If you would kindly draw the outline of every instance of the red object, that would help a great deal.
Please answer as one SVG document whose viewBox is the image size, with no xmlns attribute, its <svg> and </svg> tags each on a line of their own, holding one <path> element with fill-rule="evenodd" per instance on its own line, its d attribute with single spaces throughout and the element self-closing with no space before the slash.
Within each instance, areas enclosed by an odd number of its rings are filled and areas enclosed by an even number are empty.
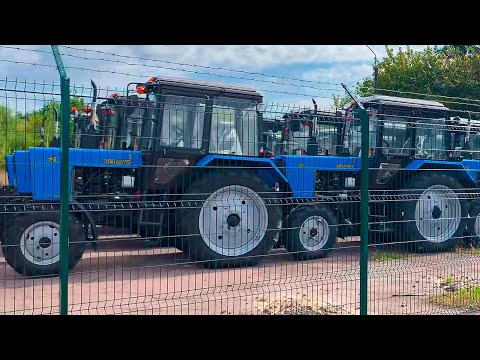
<svg viewBox="0 0 480 360">
<path fill-rule="evenodd" d="M 136 200 L 140 200 L 141 196 L 141 192 L 142 191 L 138 190 L 133 193 L 134 197 Z"/>
<path fill-rule="evenodd" d="M 262 158 L 264 155 L 264 149 L 262 146 L 259 151 L 259 154 Z"/>
<path fill-rule="evenodd" d="M 111 98 L 117 98 L 118 97 L 118 93 L 114 93 L 108 96 Z"/>
<path fill-rule="evenodd" d="M 102 114 L 107 116 L 112 115 L 113 115 L 113 111 L 109 109 L 104 109 L 103 111 L 102 109 Z"/>
<path fill-rule="evenodd" d="M 83 108 L 83 112 L 86 113 L 90 113 L 91 109 L 89 106 L 84 106 Z"/>
<path fill-rule="evenodd" d="M 74 105 L 71 109 L 71 113 L 74 114 L 77 112 L 77 109 Z"/>
<path fill-rule="evenodd" d="M 147 92 L 146 86 L 142 85 L 138 85 L 136 88 L 137 93 L 140 94 L 146 94 Z"/>
</svg>

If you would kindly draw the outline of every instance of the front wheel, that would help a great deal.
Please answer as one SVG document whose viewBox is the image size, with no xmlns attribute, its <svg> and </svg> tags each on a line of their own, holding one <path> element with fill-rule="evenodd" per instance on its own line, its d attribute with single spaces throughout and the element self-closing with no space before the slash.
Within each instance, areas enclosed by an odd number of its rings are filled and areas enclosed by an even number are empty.
<svg viewBox="0 0 480 360">
<path fill-rule="evenodd" d="M 6 229 L 3 249 L 6 262 L 17 272 L 26 276 L 43 276 L 58 275 L 60 268 L 60 217 L 58 213 L 48 212 L 41 213 L 27 213 L 16 215 L 10 219 Z M 85 233 L 81 223 L 75 216 L 70 216 L 69 267 L 72 269 L 81 258 L 83 254 L 85 246 Z"/>
<path fill-rule="evenodd" d="M 296 260 L 305 260 L 326 257 L 333 248 L 337 240 L 338 222 L 331 208 L 323 205 L 317 206 L 307 206 L 296 209 L 291 213 L 289 220 L 289 229 L 287 234 L 286 249 L 291 252 Z"/>
<path fill-rule="evenodd" d="M 186 192 L 183 197 L 184 202 L 191 202 L 191 207 L 179 210 L 177 234 L 182 235 L 182 248 L 193 260 L 202 262 L 205 267 L 219 267 L 248 266 L 256 264 L 273 246 L 281 227 L 281 206 L 269 204 L 267 200 L 276 197 L 276 193 L 252 173 L 232 171 L 226 173 L 216 173 L 208 174 L 193 184 Z"/>
</svg>

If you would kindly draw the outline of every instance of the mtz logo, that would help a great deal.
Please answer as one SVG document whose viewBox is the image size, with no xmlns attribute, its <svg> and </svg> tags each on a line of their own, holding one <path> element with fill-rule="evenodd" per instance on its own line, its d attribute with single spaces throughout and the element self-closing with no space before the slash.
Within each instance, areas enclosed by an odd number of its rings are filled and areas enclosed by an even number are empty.
<svg viewBox="0 0 480 360">
<path fill-rule="evenodd" d="M 133 160 L 123 160 L 109 159 L 105 159 L 104 162 L 106 164 L 123 165 L 131 165 L 132 161 Z"/>
</svg>

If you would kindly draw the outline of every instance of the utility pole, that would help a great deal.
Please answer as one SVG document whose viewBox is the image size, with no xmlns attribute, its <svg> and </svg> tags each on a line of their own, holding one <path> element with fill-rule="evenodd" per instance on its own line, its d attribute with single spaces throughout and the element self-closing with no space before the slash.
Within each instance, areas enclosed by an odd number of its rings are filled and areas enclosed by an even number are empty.
<svg viewBox="0 0 480 360">
<path fill-rule="evenodd" d="M 374 55 L 374 64 L 373 68 L 374 84 L 374 89 L 377 89 L 378 83 L 378 65 L 377 56 L 375 52 L 367 45 L 366 46 Z"/>
</svg>

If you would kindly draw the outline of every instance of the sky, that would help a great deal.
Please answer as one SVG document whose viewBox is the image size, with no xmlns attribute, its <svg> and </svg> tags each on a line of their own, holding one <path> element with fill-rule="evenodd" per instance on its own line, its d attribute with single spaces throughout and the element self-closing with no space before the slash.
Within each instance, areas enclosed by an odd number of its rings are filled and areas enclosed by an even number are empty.
<svg viewBox="0 0 480 360">
<path fill-rule="evenodd" d="M 364 45 L 150 45 L 73 45 L 59 47 L 72 85 L 77 93 L 85 93 L 92 78 L 102 90 L 99 96 L 106 96 L 110 89 L 124 90 L 129 82 L 145 81 L 152 76 L 163 76 L 189 78 L 252 86 L 262 93 L 265 103 L 285 104 L 289 106 L 310 106 L 312 96 L 316 100 L 320 108 L 327 108 L 333 104 L 332 98 L 334 94 L 344 95 L 340 82 L 353 87 L 358 80 L 372 75 L 373 53 Z M 12 88 L 13 81 L 36 82 L 35 90 L 40 89 L 38 83 L 58 84 L 59 79 L 50 45 L 20 46 L 11 45 L 8 47 L 0 46 L 0 90 L 5 87 L 5 79 L 9 80 L 8 87 Z M 386 54 L 385 45 L 369 45 L 379 60 Z M 410 45 L 415 50 L 423 49 L 427 45 Z M 395 50 L 406 45 L 388 45 Z M 30 102 L 25 108 L 30 108 L 34 102 Z M 9 47 L 20 48 L 25 50 L 13 49 Z M 26 62 L 38 65 L 22 64 Z M 51 89 L 52 85 L 46 87 Z"/>
</svg>

